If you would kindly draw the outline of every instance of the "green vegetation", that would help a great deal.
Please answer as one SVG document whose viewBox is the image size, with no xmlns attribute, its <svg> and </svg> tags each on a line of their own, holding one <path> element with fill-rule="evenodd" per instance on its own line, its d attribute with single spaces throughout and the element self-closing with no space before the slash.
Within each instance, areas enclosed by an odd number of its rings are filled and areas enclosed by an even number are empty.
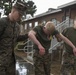
<svg viewBox="0 0 76 75">
<path fill-rule="evenodd" d="M 32 17 L 37 10 L 36 7 L 37 9 L 36 4 L 35 6 L 33 1 L 29 1 L 29 0 L 28 1 L 24 0 L 0 0 L 0 9 L 4 9 L 4 15 L 8 15 L 9 14 L 14 3 L 18 1 L 18 2 L 21 1 L 26 2 L 28 8 L 26 12 L 26 14 L 30 14 Z"/>
</svg>

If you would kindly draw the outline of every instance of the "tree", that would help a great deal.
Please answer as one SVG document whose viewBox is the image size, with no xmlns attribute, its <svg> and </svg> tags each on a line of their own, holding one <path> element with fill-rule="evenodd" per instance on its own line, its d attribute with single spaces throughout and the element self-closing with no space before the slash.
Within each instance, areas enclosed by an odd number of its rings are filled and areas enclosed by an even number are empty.
<svg viewBox="0 0 76 75">
<path fill-rule="evenodd" d="M 27 14 L 31 14 L 31 16 L 34 16 L 34 14 L 37 10 L 36 7 L 37 9 L 36 4 L 35 6 L 33 1 L 28 1 L 27 4 L 28 9 L 26 13 Z"/>
<path fill-rule="evenodd" d="M 3 9 L 4 9 L 4 14 L 7 15 L 8 15 L 11 10 L 13 3 L 17 1 L 20 1 L 26 2 L 27 6 L 28 8 L 26 12 L 26 14 L 31 14 L 33 16 L 36 11 L 36 4 L 35 6 L 33 1 L 27 1 L 27 3 L 26 0 L 0 0 L 0 8 Z"/>
<path fill-rule="evenodd" d="M 0 8 L 3 9 L 4 9 L 4 14 L 7 15 L 9 15 L 7 14 L 11 11 L 12 5 L 13 4 L 15 0 L 0 0 Z"/>
</svg>

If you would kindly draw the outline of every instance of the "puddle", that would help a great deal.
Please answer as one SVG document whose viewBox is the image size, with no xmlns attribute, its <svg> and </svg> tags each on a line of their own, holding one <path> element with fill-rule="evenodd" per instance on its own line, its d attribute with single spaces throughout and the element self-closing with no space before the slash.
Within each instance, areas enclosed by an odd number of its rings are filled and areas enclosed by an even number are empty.
<svg viewBox="0 0 76 75">
<path fill-rule="evenodd" d="M 32 65 L 29 63 L 22 61 L 17 61 L 16 64 L 16 75 L 33 75 L 34 71 L 33 65 Z"/>
<path fill-rule="evenodd" d="M 34 75 L 34 68 L 32 64 L 31 64 L 26 61 L 25 61 L 21 58 L 17 56 L 16 57 L 16 75 Z"/>
</svg>

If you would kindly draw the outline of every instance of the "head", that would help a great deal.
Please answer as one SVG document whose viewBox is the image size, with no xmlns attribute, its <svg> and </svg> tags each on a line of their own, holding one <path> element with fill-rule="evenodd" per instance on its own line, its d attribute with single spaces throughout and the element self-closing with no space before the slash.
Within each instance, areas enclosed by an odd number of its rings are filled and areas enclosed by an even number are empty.
<svg viewBox="0 0 76 75">
<path fill-rule="evenodd" d="M 51 34 L 55 31 L 55 27 L 53 23 L 54 22 L 49 21 L 45 24 L 44 28 L 45 26 L 46 33 L 50 35 Z"/>
<path fill-rule="evenodd" d="M 26 13 L 27 8 L 26 4 L 21 2 L 15 2 L 17 3 L 13 5 L 15 6 L 13 6 L 10 14 L 11 14 L 11 17 L 13 21 L 19 21 L 24 14 L 25 11 Z"/>
<path fill-rule="evenodd" d="M 74 27 L 76 30 L 76 17 L 74 20 Z"/>
</svg>

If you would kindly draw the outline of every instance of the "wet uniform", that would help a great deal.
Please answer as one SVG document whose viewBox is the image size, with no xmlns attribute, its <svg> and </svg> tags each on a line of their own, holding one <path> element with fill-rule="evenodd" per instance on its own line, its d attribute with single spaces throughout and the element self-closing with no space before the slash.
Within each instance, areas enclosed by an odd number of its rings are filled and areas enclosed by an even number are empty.
<svg viewBox="0 0 76 75">
<path fill-rule="evenodd" d="M 27 38 L 27 34 L 26 36 L 19 36 L 19 31 L 20 33 L 19 29 L 20 31 L 19 26 L 19 24 L 15 22 L 11 22 L 8 17 L 3 17 L 5 18 L 1 18 L 0 21 L 0 75 L 15 75 L 15 62 L 14 49 L 15 42 L 20 41 L 21 39 L 21 41 Z"/>
<path fill-rule="evenodd" d="M 73 49 L 68 45 L 65 43 L 64 44 L 64 48 L 63 52 L 62 61 L 61 71 L 61 75 L 73 75 L 71 74 L 76 75 L 76 58 L 73 53 Z M 76 47 L 76 29 L 72 28 L 74 27 L 69 27 L 71 28 L 68 28 L 63 31 L 63 35 L 66 36 Z"/>
<path fill-rule="evenodd" d="M 44 32 L 43 30 L 43 26 L 38 26 L 33 29 L 36 33 L 36 37 L 41 44 L 45 49 L 45 53 L 42 57 L 39 53 L 39 50 L 37 45 L 35 43 L 34 46 L 34 56 L 33 54 L 34 60 L 35 74 L 36 75 L 50 75 L 50 71 L 51 61 L 51 54 L 49 52 L 50 45 L 51 43 L 51 39 L 47 38 L 47 36 Z M 58 34 L 60 33 L 58 31 L 54 31 L 54 32 L 51 36 Z"/>
</svg>

